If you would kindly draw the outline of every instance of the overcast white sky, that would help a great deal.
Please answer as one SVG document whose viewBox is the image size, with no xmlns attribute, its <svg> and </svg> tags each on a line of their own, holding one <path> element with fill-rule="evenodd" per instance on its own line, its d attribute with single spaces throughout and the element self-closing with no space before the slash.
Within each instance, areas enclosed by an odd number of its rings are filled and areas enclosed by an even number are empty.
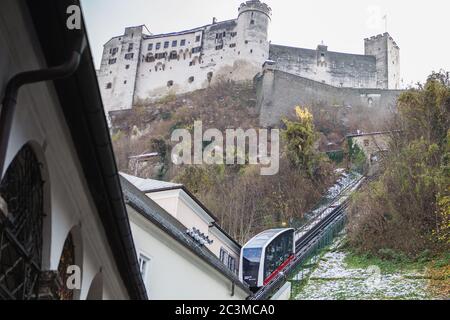
<svg viewBox="0 0 450 320">
<path fill-rule="evenodd" d="M 337 51 L 363 54 L 364 48 L 363 38 L 385 32 L 385 23 L 382 17 L 387 14 L 388 31 L 393 37 L 401 49 L 401 74 L 405 84 L 425 80 L 427 75 L 442 68 L 450 71 L 450 43 L 448 35 L 450 28 L 450 1 L 446 0 L 408 1 L 388 0 L 265 0 L 267 4 L 272 7 L 273 13 L 269 36 L 271 43 L 308 48 L 314 48 L 322 41 L 327 45 L 330 51 Z M 209 24 L 214 16 L 221 20 L 237 18 L 237 8 L 243 0 L 81 0 L 87 25 L 90 42 L 97 67 L 101 58 L 103 44 L 112 37 L 123 34 L 125 26 L 145 24 L 153 34 L 179 31 Z"/>
</svg>

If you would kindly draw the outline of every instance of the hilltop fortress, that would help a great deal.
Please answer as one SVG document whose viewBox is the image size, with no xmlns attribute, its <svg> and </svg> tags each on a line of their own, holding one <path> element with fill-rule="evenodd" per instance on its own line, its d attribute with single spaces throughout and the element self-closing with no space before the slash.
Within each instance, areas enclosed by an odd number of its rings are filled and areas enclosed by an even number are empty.
<svg viewBox="0 0 450 320">
<path fill-rule="evenodd" d="M 331 105 L 356 105 L 392 107 L 400 91 L 400 48 L 388 33 L 365 39 L 365 50 L 364 55 L 328 51 L 328 47 L 322 44 L 315 49 L 295 48 L 271 44 L 268 39 L 268 29 L 270 25 L 272 12 L 271 8 L 258 0 L 250 0 L 239 6 L 237 19 L 219 22 L 214 17 L 211 24 L 186 31 L 154 35 L 149 32 L 145 26 L 127 27 L 123 35 L 112 38 L 105 44 L 100 69 L 97 74 L 106 113 L 130 109 L 134 105 L 159 99 L 169 94 L 179 94 L 205 88 L 216 81 L 225 80 L 241 81 L 256 80 L 258 99 L 262 125 L 273 125 L 296 104 L 324 103 Z"/>
</svg>

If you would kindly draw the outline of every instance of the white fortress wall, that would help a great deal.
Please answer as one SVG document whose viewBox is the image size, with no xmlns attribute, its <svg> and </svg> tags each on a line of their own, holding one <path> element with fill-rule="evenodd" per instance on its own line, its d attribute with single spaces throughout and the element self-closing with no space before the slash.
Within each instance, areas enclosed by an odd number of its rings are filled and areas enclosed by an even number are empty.
<svg viewBox="0 0 450 320">
<path fill-rule="evenodd" d="M 102 97 L 106 111 L 129 109 L 132 105 L 135 88 L 136 76 L 138 68 L 141 46 L 141 42 L 143 30 L 143 26 L 125 28 L 125 35 L 113 38 L 105 44 L 98 78 L 101 91 Z"/>
<path fill-rule="evenodd" d="M 365 88 L 400 89 L 400 66 L 399 47 L 388 33 L 365 39 L 365 55 L 328 51 L 328 47 L 322 44 L 315 49 L 296 48 L 269 44 L 268 33 L 272 11 L 267 5 L 257 0 L 249 0 L 239 6 L 237 19 L 218 22 L 214 18 L 212 24 L 185 31 L 155 35 L 143 33 L 145 26 L 130 27 L 125 29 L 124 35 L 112 38 L 105 44 L 100 69 L 97 73 L 106 113 L 118 110 L 131 109 L 135 104 L 145 103 L 160 99 L 170 94 L 181 94 L 204 88 L 217 81 L 226 80 L 240 81 L 251 80 L 261 72 L 264 63 L 274 61 L 273 67 L 278 70 L 339 88 Z"/>
<path fill-rule="evenodd" d="M 203 28 L 194 29 L 194 30 L 170 34 L 145 37 L 142 42 L 142 53 L 139 68 L 137 74 L 137 80 L 135 94 L 135 103 L 143 102 L 160 98 L 170 93 L 178 94 L 195 90 L 202 88 L 202 73 L 200 67 L 201 48 L 203 37 Z"/>
</svg>

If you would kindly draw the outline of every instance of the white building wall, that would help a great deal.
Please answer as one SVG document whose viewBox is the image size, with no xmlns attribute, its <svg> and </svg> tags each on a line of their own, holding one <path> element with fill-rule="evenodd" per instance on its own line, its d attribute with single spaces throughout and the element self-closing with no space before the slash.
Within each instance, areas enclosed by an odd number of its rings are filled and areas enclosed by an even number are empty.
<svg viewBox="0 0 450 320">
<path fill-rule="evenodd" d="M 236 286 L 234 295 L 232 296 L 232 285 L 230 280 L 175 240 L 155 226 L 131 208 L 128 207 L 130 219 L 130 223 L 138 255 L 142 253 L 151 260 L 150 261 L 144 281 L 146 286 L 149 299 L 175 300 L 244 300 L 248 295 L 240 288 Z"/>
<path fill-rule="evenodd" d="M 147 196 L 157 203 L 161 207 L 174 217 L 188 229 L 196 228 L 208 236 L 214 242 L 205 246 L 219 258 L 221 248 L 225 249 L 236 261 L 236 269 L 238 266 L 239 257 L 240 253 L 239 248 L 218 229 L 211 226 L 214 221 L 202 208 L 181 189 L 174 189 L 176 190 L 160 191 L 161 192 L 148 193 Z"/>
</svg>

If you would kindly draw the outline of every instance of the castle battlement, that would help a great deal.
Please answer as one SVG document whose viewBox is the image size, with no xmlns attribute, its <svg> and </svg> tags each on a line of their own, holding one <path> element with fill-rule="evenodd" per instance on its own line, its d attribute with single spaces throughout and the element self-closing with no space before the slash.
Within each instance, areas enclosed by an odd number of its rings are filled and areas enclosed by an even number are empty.
<svg viewBox="0 0 450 320">
<path fill-rule="evenodd" d="M 272 13 L 272 9 L 266 4 L 258 0 L 250 0 L 243 3 L 241 4 L 238 10 L 240 15 L 241 14 L 248 11 L 259 11 L 271 17 Z"/>
</svg>

